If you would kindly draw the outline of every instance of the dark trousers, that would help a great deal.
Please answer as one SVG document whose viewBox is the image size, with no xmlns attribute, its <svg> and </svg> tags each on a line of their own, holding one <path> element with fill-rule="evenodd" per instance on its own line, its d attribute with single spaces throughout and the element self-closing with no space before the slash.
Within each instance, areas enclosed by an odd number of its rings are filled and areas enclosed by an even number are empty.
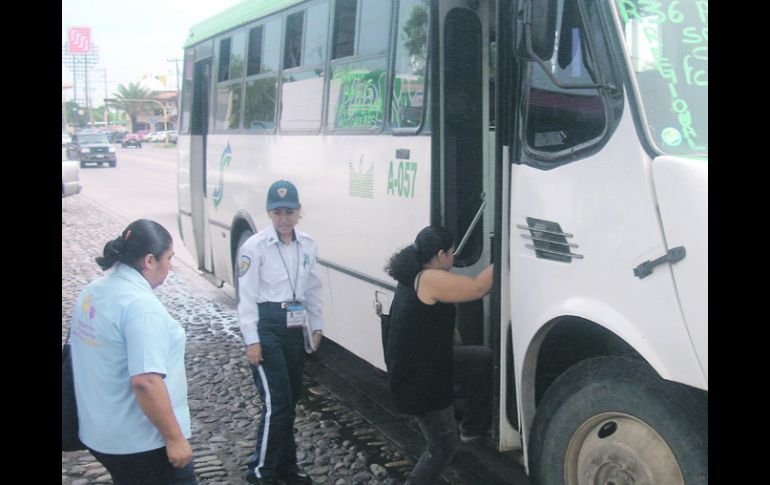
<svg viewBox="0 0 770 485">
<path fill-rule="evenodd" d="M 198 485 L 192 462 L 180 469 L 176 469 L 169 463 L 165 447 L 157 449 L 138 453 L 121 455 L 101 453 L 89 448 L 91 453 L 111 474 L 114 485 Z"/>
<path fill-rule="evenodd" d="M 255 457 L 249 464 L 249 469 L 254 469 L 257 476 L 263 478 L 270 478 L 297 472 L 296 449 L 294 433 L 295 407 L 300 397 L 305 354 L 302 329 L 286 328 L 286 313 L 279 304 L 265 303 L 259 305 L 259 316 L 258 331 L 261 343 L 263 360 L 260 366 L 250 366 L 254 380 L 263 402 L 260 424 L 258 428 Z"/>
<path fill-rule="evenodd" d="M 460 416 L 460 429 L 465 434 L 475 435 L 484 433 L 491 426 L 492 410 L 491 404 L 492 396 L 493 362 L 493 352 L 487 347 L 476 345 L 453 346 L 453 367 L 455 390 L 455 408 Z"/>
<path fill-rule="evenodd" d="M 442 471 L 451 461 L 456 451 L 458 439 L 456 429 L 457 425 L 455 420 L 453 406 L 450 406 L 441 410 L 431 411 L 415 418 L 426 442 L 427 447 L 407 479 L 404 485 L 433 485 Z"/>
</svg>

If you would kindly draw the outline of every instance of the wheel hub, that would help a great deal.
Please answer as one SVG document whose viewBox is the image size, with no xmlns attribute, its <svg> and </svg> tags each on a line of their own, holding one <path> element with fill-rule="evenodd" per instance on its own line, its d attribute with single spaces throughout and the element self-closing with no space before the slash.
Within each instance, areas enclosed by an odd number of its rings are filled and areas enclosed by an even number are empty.
<svg viewBox="0 0 770 485">
<path fill-rule="evenodd" d="M 565 457 L 565 482 L 570 485 L 656 485 L 664 483 L 668 485 L 684 485 L 684 479 L 675 456 L 665 440 L 650 426 L 638 418 L 622 413 L 613 412 L 596 415 L 582 424 L 574 434 L 569 444 Z"/>
</svg>

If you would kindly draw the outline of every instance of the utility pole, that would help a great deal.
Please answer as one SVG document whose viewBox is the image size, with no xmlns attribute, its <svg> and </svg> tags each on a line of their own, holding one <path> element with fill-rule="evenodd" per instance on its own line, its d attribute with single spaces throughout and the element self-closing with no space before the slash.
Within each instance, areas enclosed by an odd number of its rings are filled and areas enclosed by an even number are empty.
<svg viewBox="0 0 770 485">
<path fill-rule="evenodd" d="M 67 84 L 63 84 L 62 87 L 62 132 L 64 133 L 68 131 L 68 125 L 65 90 L 73 87 Z"/>
<path fill-rule="evenodd" d="M 105 100 L 108 96 L 107 79 L 106 68 L 102 68 L 98 69 L 93 70 L 102 73 L 103 77 L 104 85 L 104 96 Z M 105 124 L 105 130 L 109 124 L 109 109 L 107 104 L 105 101 L 104 106 L 104 116 L 103 116 Z"/>
<path fill-rule="evenodd" d="M 90 122 L 93 124 L 92 114 L 90 109 L 90 105 L 88 89 L 88 80 L 89 66 L 97 65 L 99 58 L 99 49 L 94 43 L 88 53 L 71 53 L 66 41 L 62 46 L 62 62 L 70 68 L 73 74 L 73 98 L 79 105 L 78 98 L 77 79 L 84 78 L 85 83 L 84 96 L 86 113 Z"/>
<path fill-rule="evenodd" d="M 176 79 L 177 97 L 179 94 L 180 88 L 179 79 L 180 81 L 179 62 L 183 59 L 175 58 L 173 59 L 167 59 L 167 62 L 175 62 L 176 70 Z"/>
</svg>

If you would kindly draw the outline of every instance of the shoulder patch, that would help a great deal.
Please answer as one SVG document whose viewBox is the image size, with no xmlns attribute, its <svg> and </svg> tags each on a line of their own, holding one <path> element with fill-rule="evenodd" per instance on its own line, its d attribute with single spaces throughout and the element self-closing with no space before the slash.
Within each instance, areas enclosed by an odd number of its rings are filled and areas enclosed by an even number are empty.
<svg viewBox="0 0 770 485">
<path fill-rule="evenodd" d="M 250 267 L 251 262 L 251 258 L 247 256 L 243 255 L 242 255 L 239 262 L 238 271 L 238 276 L 241 277 L 247 272 Z"/>
</svg>

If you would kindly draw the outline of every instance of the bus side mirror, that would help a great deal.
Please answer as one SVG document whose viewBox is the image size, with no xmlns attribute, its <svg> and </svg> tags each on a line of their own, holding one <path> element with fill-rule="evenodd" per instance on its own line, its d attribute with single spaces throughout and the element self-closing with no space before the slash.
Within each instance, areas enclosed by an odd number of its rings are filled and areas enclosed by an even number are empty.
<svg viewBox="0 0 770 485">
<path fill-rule="evenodd" d="M 517 23 L 515 31 L 517 31 L 516 54 L 519 59 L 526 61 L 549 61 L 553 55 L 555 41 L 557 13 L 558 4 L 557 0 L 526 0 L 517 17 Z"/>
</svg>

